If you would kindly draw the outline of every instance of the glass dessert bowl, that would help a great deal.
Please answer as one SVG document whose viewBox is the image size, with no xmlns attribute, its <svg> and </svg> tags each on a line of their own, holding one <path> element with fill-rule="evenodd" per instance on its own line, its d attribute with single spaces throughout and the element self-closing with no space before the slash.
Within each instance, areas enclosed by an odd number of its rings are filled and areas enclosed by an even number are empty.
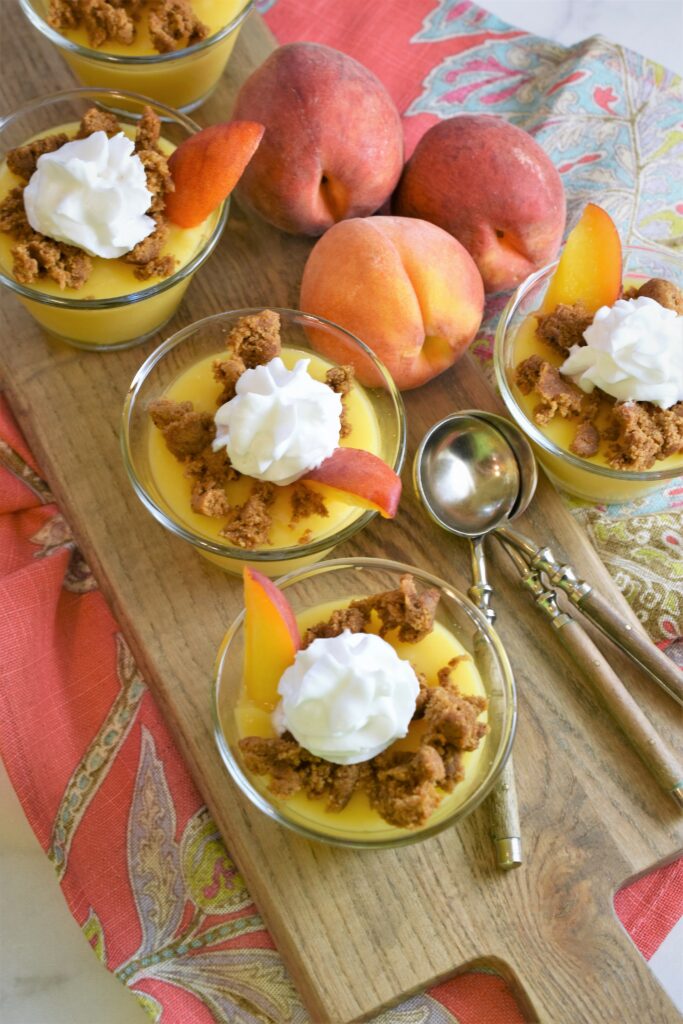
<svg viewBox="0 0 683 1024">
<path fill-rule="evenodd" d="M 335 559 L 289 573 L 275 584 L 251 570 L 245 570 L 245 608 L 227 632 L 216 659 L 213 699 L 215 739 L 229 774 L 252 803 L 272 819 L 306 837 L 342 846 L 371 849 L 400 846 L 425 839 L 466 818 L 488 795 L 510 752 L 515 727 L 516 703 L 514 681 L 505 650 L 483 615 L 463 596 L 443 581 L 421 570 L 381 558 Z M 411 673 L 420 678 L 409 687 Z"/>
<path fill-rule="evenodd" d="M 583 499 L 603 504 L 631 501 L 663 487 L 683 473 L 683 425 L 675 403 L 661 411 L 651 402 L 605 395 L 599 386 L 586 394 L 574 384 L 578 377 L 554 376 L 549 382 L 550 392 L 560 386 L 563 392 L 557 400 L 576 404 L 576 411 L 552 414 L 546 423 L 544 409 L 556 399 L 543 396 L 540 405 L 537 381 L 539 359 L 557 371 L 567 360 L 569 349 L 562 351 L 557 348 L 557 323 L 542 327 L 539 335 L 537 315 L 552 313 L 544 304 L 558 267 L 558 261 L 530 276 L 514 293 L 499 320 L 494 347 L 494 366 L 499 389 L 510 414 L 532 442 L 536 456 L 550 478 L 559 487 Z M 625 299 L 638 298 L 637 290 L 655 279 L 668 282 L 670 286 L 683 287 L 683 259 L 653 247 L 619 246 L 617 234 L 616 272 L 611 267 L 613 298 L 603 304 L 597 297 L 585 322 L 573 330 L 573 342 L 592 321 L 594 309 L 609 307 L 612 314 L 623 287 Z M 667 455 L 664 450 L 653 455 L 647 454 L 676 433 L 681 447 Z M 609 374 L 617 383 L 605 387 L 620 386 L 624 374 L 610 363 Z M 654 364 L 673 363 L 677 360 L 653 350 Z M 599 280 L 600 267 L 587 261 L 595 280 Z M 584 339 L 572 348 L 574 364 L 577 351 L 583 354 Z M 632 302 L 618 302 L 620 316 Z M 524 363 L 533 371 L 524 375 Z M 679 442 L 675 440 L 668 446 L 675 449 Z M 542 337 L 550 331 L 550 343 Z M 667 311 L 671 322 L 675 313 Z M 678 359 L 683 366 L 683 350 Z"/>
<path fill-rule="evenodd" d="M 63 19 L 50 17 L 51 0 L 19 0 L 22 11 L 34 27 L 59 50 L 80 82 L 85 86 L 137 92 L 184 113 L 188 113 L 200 106 L 216 87 L 234 47 L 243 23 L 253 5 L 253 0 L 191 0 L 189 6 L 197 20 L 188 22 L 183 38 L 169 38 L 168 31 L 150 29 L 147 14 L 152 4 L 145 2 L 140 16 L 133 22 L 134 32 L 120 32 L 122 40 L 93 35 L 83 23 L 59 28 Z M 127 96 L 110 96 L 111 108 L 120 111 L 130 110 Z M 126 3 L 116 5 L 125 14 Z M 159 52 L 157 46 L 174 48 Z"/>
<path fill-rule="evenodd" d="M 0 282 L 17 296 L 28 312 L 46 331 L 78 347 L 96 350 L 131 347 L 151 337 L 173 316 L 196 270 L 205 262 L 216 246 L 227 219 L 229 206 L 227 199 L 194 228 L 181 228 L 162 215 L 167 156 L 200 129 L 191 119 L 135 94 L 125 94 L 132 113 L 116 116 L 106 109 L 111 98 L 124 95 L 107 90 L 75 89 L 31 102 L 0 122 Z M 145 145 L 144 160 L 158 161 L 157 192 L 152 195 L 150 229 L 163 237 L 159 246 L 151 246 L 147 254 L 134 244 L 123 257 L 107 258 L 91 255 L 74 245 L 63 245 L 46 232 L 36 234 L 26 220 L 25 195 L 38 177 L 35 153 L 30 157 L 31 145 L 51 147 L 44 156 L 57 159 L 63 146 L 76 143 L 76 134 L 87 132 L 80 145 L 101 142 L 103 147 L 80 161 L 85 165 L 122 159 L 120 153 L 112 155 L 116 131 L 123 132 L 128 146 Z M 127 216 L 128 194 L 124 192 L 121 186 L 121 206 L 98 209 L 92 233 L 100 241 L 101 230 L 111 216 Z M 81 205 L 71 219 L 79 232 L 95 210 L 92 195 L 81 194 L 79 181 L 73 190 Z M 60 179 L 48 180 L 37 200 L 50 214 L 58 206 L 50 189 L 61 186 Z M 138 150 L 124 157 L 129 166 L 136 162 Z M 163 116 L 161 135 L 155 142 L 153 135 Z M 147 186 L 155 172 L 153 167 L 146 176 Z M 64 169 L 51 167 L 60 178 Z"/>
<path fill-rule="evenodd" d="M 132 381 L 123 409 L 122 445 L 125 464 L 134 489 L 149 512 L 171 532 L 192 544 L 197 551 L 227 571 L 240 572 L 246 563 L 271 576 L 316 561 L 367 524 L 378 511 L 387 517 L 394 516 L 400 494 L 399 474 L 405 454 L 405 417 L 402 399 L 387 371 L 368 348 L 339 326 L 295 310 L 255 308 L 225 312 L 198 321 L 169 338 L 147 359 Z M 357 371 L 373 384 L 366 385 L 314 351 L 310 336 L 322 333 L 338 342 L 343 353 L 352 352 Z"/>
</svg>

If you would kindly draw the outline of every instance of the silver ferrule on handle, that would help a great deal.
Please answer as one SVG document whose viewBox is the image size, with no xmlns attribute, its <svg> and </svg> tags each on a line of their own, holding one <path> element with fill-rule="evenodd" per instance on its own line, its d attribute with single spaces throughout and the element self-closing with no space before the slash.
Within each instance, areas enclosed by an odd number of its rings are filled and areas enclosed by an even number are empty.
<svg viewBox="0 0 683 1024">
<path fill-rule="evenodd" d="M 560 563 L 549 546 L 538 547 L 530 539 L 519 533 L 506 527 L 502 527 L 496 532 L 509 544 L 522 554 L 530 566 L 538 572 L 546 575 L 552 585 L 562 590 L 570 599 L 576 605 L 592 591 L 592 587 L 584 580 L 580 578 L 573 567 L 567 563 Z"/>
<path fill-rule="evenodd" d="M 491 625 L 495 622 L 496 614 L 491 605 L 493 589 L 488 582 L 483 536 L 470 539 L 471 567 L 473 583 L 468 590 L 468 595 L 472 601 L 482 612 Z"/>
<path fill-rule="evenodd" d="M 519 571 L 522 584 L 532 595 L 536 603 L 551 621 L 555 628 L 561 628 L 571 617 L 562 611 L 558 605 L 555 591 L 544 586 L 541 577 L 540 571 L 529 566 L 525 560 L 518 551 L 505 541 L 501 540 L 502 546 Z"/>
</svg>

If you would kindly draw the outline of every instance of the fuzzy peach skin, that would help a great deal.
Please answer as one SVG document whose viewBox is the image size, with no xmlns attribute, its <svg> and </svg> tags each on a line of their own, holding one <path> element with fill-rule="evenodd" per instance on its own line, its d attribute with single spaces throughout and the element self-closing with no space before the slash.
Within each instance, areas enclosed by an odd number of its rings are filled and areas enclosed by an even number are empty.
<svg viewBox="0 0 683 1024">
<path fill-rule="evenodd" d="M 237 186 L 237 195 L 274 226 L 291 233 L 319 235 L 343 218 L 370 215 L 388 199 L 395 187 L 403 166 L 403 132 L 397 108 L 382 83 L 366 68 L 343 53 L 323 45 L 308 43 L 293 43 L 278 48 L 244 83 L 237 98 L 233 119 L 259 122 L 265 125 L 265 136 Z"/>
<path fill-rule="evenodd" d="M 494 115 L 462 115 L 439 122 L 425 133 L 407 164 L 394 197 L 392 209 L 396 214 L 426 219 L 446 230 L 461 242 L 474 258 L 488 293 L 516 287 L 530 274 L 553 260 L 559 248 L 566 221 L 566 201 L 560 175 L 545 152 L 528 133 Z"/>
<path fill-rule="evenodd" d="M 416 219 L 385 216 L 351 219 L 335 225 L 316 243 L 307 260 L 301 286 L 300 309 L 334 321 L 366 343 L 386 366 L 401 391 L 417 387 L 450 367 L 464 353 L 477 331 L 483 315 L 484 287 L 476 265 L 462 245 L 438 226 Z M 329 358 L 341 363 L 354 361 L 353 354 L 343 352 L 320 333 L 311 334 L 312 344 Z M 361 383 L 374 383 L 363 379 L 364 366 L 355 365 Z"/>
</svg>

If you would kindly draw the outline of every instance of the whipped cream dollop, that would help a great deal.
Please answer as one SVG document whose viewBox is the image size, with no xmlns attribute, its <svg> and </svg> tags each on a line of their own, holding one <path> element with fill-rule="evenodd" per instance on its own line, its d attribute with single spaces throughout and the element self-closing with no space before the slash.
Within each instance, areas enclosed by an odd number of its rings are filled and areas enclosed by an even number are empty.
<svg viewBox="0 0 683 1024">
<path fill-rule="evenodd" d="M 667 409 L 683 399 L 683 317 L 648 297 L 642 296 L 634 299 L 619 300 L 611 307 L 603 306 L 596 312 L 593 322 L 584 332 L 585 346 L 572 346 L 567 358 L 560 368 L 562 374 L 570 376 L 584 392 L 591 393 L 596 386 L 619 401 L 645 401 Z"/>
<path fill-rule="evenodd" d="M 110 259 L 123 256 L 154 231 L 156 224 L 146 213 L 154 199 L 147 186 L 144 166 L 134 150 L 134 143 L 122 132 L 110 138 L 102 131 L 96 131 L 87 138 L 75 140 L 39 157 L 36 168 L 23 193 L 26 215 L 33 229 L 55 240 L 81 248 L 91 255 Z"/>
<path fill-rule="evenodd" d="M 216 437 L 212 447 L 216 451 L 225 446 L 231 463 L 241 473 L 257 479 L 283 485 L 290 483 L 321 464 L 338 446 L 340 434 L 341 397 L 325 384 L 314 379 L 307 371 L 310 360 L 301 358 L 292 371 L 288 370 L 279 356 L 265 364 L 245 371 L 237 380 L 235 397 L 220 407 L 215 415 Z"/>
<path fill-rule="evenodd" d="M 279 734 L 289 730 L 301 746 L 316 755 L 337 764 L 353 764 L 367 760 L 382 752 L 397 739 L 405 736 L 414 713 L 419 689 L 418 679 L 410 663 L 400 658 L 388 642 L 373 634 L 345 632 L 333 638 L 317 638 L 304 650 L 298 652 L 292 665 L 285 670 L 278 685 L 281 700 L 273 713 L 274 725 Z"/>
</svg>

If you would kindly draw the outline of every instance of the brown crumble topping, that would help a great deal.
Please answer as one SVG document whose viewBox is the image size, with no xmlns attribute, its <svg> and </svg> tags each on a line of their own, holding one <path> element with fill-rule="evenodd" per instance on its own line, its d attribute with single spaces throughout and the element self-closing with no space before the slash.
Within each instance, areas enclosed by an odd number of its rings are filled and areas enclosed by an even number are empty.
<svg viewBox="0 0 683 1024">
<path fill-rule="evenodd" d="M 82 21 L 87 32 L 90 44 L 95 48 L 99 48 L 109 41 L 129 45 L 134 41 L 136 34 L 135 22 L 125 8 L 114 3 L 110 3 L 105 0 L 81 0 L 80 7 Z"/>
<path fill-rule="evenodd" d="M 222 390 L 216 403 L 221 406 L 236 396 L 236 384 L 246 367 L 240 356 L 232 355 L 225 359 L 215 360 L 212 365 L 212 372 L 215 380 L 222 385 Z"/>
<path fill-rule="evenodd" d="M 336 367 L 332 367 L 326 372 L 325 382 L 333 391 L 341 396 L 342 404 L 342 409 L 340 417 L 340 438 L 348 437 L 352 430 L 352 426 L 348 419 L 348 410 L 344 402 L 346 396 L 352 388 L 355 378 L 355 372 L 353 367 L 349 365 L 343 365 Z"/>
<path fill-rule="evenodd" d="M 135 140 L 135 149 L 138 153 L 145 151 L 160 152 L 158 147 L 161 129 L 161 123 L 159 118 L 151 107 L 145 106 L 137 126 Z"/>
<path fill-rule="evenodd" d="M 312 530 L 309 528 L 302 533 L 297 540 L 297 544 L 302 545 L 308 544 L 312 538 Z"/>
<path fill-rule="evenodd" d="M 147 6 L 147 20 L 152 43 L 157 52 L 164 53 L 183 49 L 207 38 L 210 29 L 195 16 L 190 0 L 95 0 L 49 0 L 48 23 L 57 30 L 66 30 L 84 26 L 88 35 L 89 44 L 97 49 L 110 41 L 130 46 L 136 36 L 136 22 L 140 21 Z"/>
<path fill-rule="evenodd" d="M 578 425 L 574 438 L 569 446 L 570 451 L 581 457 L 588 458 L 593 456 L 598 453 L 600 442 L 600 433 L 595 425 L 589 420 L 585 420 Z"/>
<path fill-rule="evenodd" d="M 148 19 L 151 40 L 156 50 L 161 53 L 176 51 L 193 45 L 208 37 L 210 28 L 199 20 L 193 11 L 189 0 L 159 0 L 151 6 Z"/>
<path fill-rule="evenodd" d="M 537 336 L 561 355 L 567 356 L 572 345 L 586 345 L 582 334 L 592 322 L 593 318 L 581 304 L 568 305 L 560 304 L 548 314 L 537 316 Z"/>
<path fill-rule="evenodd" d="M 535 353 L 520 363 L 515 372 L 516 383 L 523 395 L 538 394 L 541 400 L 534 408 L 534 420 L 540 425 L 546 424 L 557 415 L 566 418 L 578 416 L 582 409 L 584 392 L 571 381 L 563 377 L 558 369 Z"/>
<path fill-rule="evenodd" d="M 268 482 L 257 481 L 251 493 L 244 504 L 230 507 L 227 523 L 219 533 L 238 547 L 249 550 L 269 542 L 269 533 L 272 521 L 270 509 L 275 499 L 275 485 Z"/>
<path fill-rule="evenodd" d="M 227 344 L 228 350 L 240 357 L 246 368 L 253 368 L 266 363 L 280 354 L 281 349 L 280 330 L 280 317 L 276 312 L 268 309 L 241 317 L 229 332 Z"/>
<path fill-rule="evenodd" d="M 16 239 L 30 239 L 34 232 L 27 220 L 23 197 L 24 186 L 19 186 L 12 189 L 0 204 L 0 230 L 13 234 Z"/>
<path fill-rule="evenodd" d="M 366 630 L 374 611 L 382 623 L 378 634 L 383 637 L 392 630 L 397 630 L 397 637 L 400 642 L 416 643 L 432 631 L 435 613 L 439 598 L 438 591 L 430 588 L 418 594 L 413 575 L 405 573 L 400 579 L 400 586 L 396 589 L 353 601 L 349 606 L 334 613 L 329 620 L 309 628 L 306 632 L 302 646 L 307 647 L 316 637 L 335 637 L 348 628 L 351 632 L 361 632 Z"/>
<path fill-rule="evenodd" d="M 0 204 L 0 229 L 10 234 L 19 243 L 12 249 L 14 277 L 21 283 L 29 285 L 42 278 L 53 280 L 62 288 L 80 289 L 92 274 L 92 258 L 80 248 L 57 241 L 33 230 L 27 219 L 23 199 L 23 188 L 35 171 L 38 158 L 45 153 L 54 152 L 70 140 L 68 135 L 61 133 L 33 141 L 8 152 L 6 159 L 9 170 L 24 180 L 23 184 L 12 189 Z M 147 186 L 153 197 L 150 212 L 157 222 L 157 229 L 121 259 L 136 265 L 133 276 L 142 281 L 155 276 L 168 276 L 176 269 L 177 261 L 171 254 L 161 256 L 161 250 L 168 236 L 168 226 L 163 214 L 166 193 L 174 188 L 166 158 L 156 149 L 160 131 L 160 120 L 151 107 L 145 107 L 136 134 L 136 146 L 141 146 L 138 153 L 146 172 Z M 81 120 L 76 138 L 85 138 L 97 131 L 105 131 L 109 137 L 122 130 L 114 114 L 90 107 Z"/>
<path fill-rule="evenodd" d="M 301 520 L 313 515 L 327 518 L 329 513 L 322 495 L 302 482 L 298 482 L 294 485 L 290 498 L 292 510 L 291 526 L 295 525 Z"/>
<path fill-rule="evenodd" d="M 683 450 L 683 403 L 679 403 L 670 409 L 663 410 L 649 403 L 628 402 L 614 404 L 611 425 L 607 436 L 611 443 L 608 449 L 609 464 L 617 469 L 639 471 L 649 470 L 658 459 L 665 458 Z"/>
<path fill-rule="evenodd" d="M 679 315 L 683 315 L 683 290 L 671 282 L 658 278 L 652 278 L 639 287 L 634 297 L 649 297 L 664 307 L 674 310 Z"/>
<path fill-rule="evenodd" d="M 90 257 L 79 248 L 55 241 L 36 232 L 30 240 L 20 243 L 12 249 L 13 261 L 13 274 L 20 283 L 28 285 L 34 282 L 37 278 L 46 277 L 54 281 L 62 290 L 68 287 L 76 289 L 82 286 L 88 279 L 92 271 L 92 263 Z"/>
<path fill-rule="evenodd" d="M 161 431 L 169 451 L 181 461 L 201 454 L 211 443 L 215 437 L 215 424 L 209 413 L 195 412 L 191 402 L 176 403 L 166 399 L 160 399 L 149 404 L 148 410 L 156 427 Z"/>
<path fill-rule="evenodd" d="M 22 146 L 14 148 L 7 153 L 6 162 L 9 169 L 13 174 L 27 182 L 36 170 L 37 161 L 41 155 L 55 151 L 69 141 L 69 137 L 64 132 L 37 139 Z"/>
<path fill-rule="evenodd" d="M 307 629 L 302 642 L 302 649 L 307 648 L 316 638 L 332 638 L 340 635 L 346 630 L 356 634 L 366 630 L 370 620 L 370 614 L 356 602 L 352 602 L 350 606 L 334 611 L 328 620 L 319 623 Z"/>
<path fill-rule="evenodd" d="M 98 131 L 103 131 L 109 138 L 119 133 L 121 129 L 118 119 L 113 113 L 95 108 L 89 108 L 82 117 L 76 139 L 83 139 L 88 137 Z"/>
<path fill-rule="evenodd" d="M 423 674 L 417 672 L 420 688 L 413 719 L 424 719 L 426 725 L 417 751 L 389 749 L 363 763 L 347 766 L 337 765 L 314 755 L 299 745 L 289 732 L 278 738 L 246 737 L 239 742 L 248 769 L 256 774 L 269 776 L 268 788 L 276 797 L 286 798 L 302 790 L 310 799 L 326 798 L 326 811 L 342 811 L 355 791 L 365 791 L 371 805 L 385 821 L 398 828 L 411 828 L 424 824 L 440 802 L 443 792 L 450 792 L 464 776 L 461 752 L 476 749 L 489 727 L 477 719 L 487 707 L 486 698 L 461 694 L 451 677 L 458 665 L 470 657 L 465 655 L 453 659 L 438 672 L 436 686 L 429 686 Z M 362 608 L 376 608 L 385 605 L 387 594 L 378 594 L 333 612 L 329 620 L 307 631 L 305 644 L 320 636 L 337 636 L 345 627 L 359 633 L 368 623 Z M 400 592 L 416 593 L 412 575 L 402 578 Z M 412 613 L 408 604 L 404 604 L 404 624 L 412 628 Z"/>
</svg>

